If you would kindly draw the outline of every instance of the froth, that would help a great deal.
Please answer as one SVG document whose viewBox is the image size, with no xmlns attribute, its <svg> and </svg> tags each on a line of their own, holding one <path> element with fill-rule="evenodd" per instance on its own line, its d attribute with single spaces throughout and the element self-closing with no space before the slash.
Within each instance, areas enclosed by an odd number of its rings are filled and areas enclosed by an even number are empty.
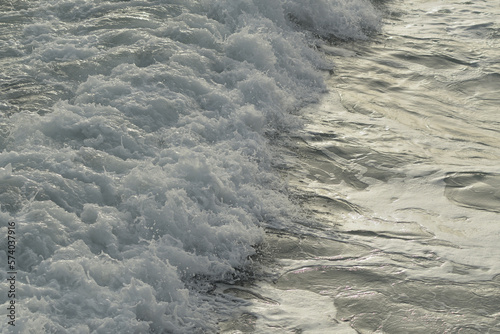
<svg viewBox="0 0 500 334">
<path fill-rule="evenodd" d="M 262 226 L 283 227 L 298 211 L 286 196 L 281 182 L 272 167 L 267 135 L 300 124 L 289 112 L 316 98 L 325 87 L 318 69 L 331 66 L 308 46 L 308 35 L 286 20 L 289 13 L 321 34 L 360 37 L 364 28 L 350 22 L 344 32 L 337 16 L 326 17 L 340 9 L 352 18 L 358 14 L 357 7 L 334 2 L 316 4 L 323 13 L 301 12 L 298 2 L 225 1 L 158 1 L 153 3 L 88 1 L 40 2 L 23 9 L 30 16 L 15 44 L 19 61 L 6 70 L 15 82 L 18 70 L 35 81 L 29 93 L 34 102 L 3 121 L 1 165 L 2 222 L 19 222 L 19 285 L 23 316 L 16 325 L 22 333 L 32 330 L 90 332 L 170 332 L 215 331 L 215 319 L 210 315 L 217 307 L 216 295 L 206 295 L 215 280 L 230 282 L 240 279 L 263 235 Z M 4 107 L 13 112 L 18 101 L 13 98 Z M 33 107 L 42 105 L 45 115 L 34 113 Z"/>
</svg>

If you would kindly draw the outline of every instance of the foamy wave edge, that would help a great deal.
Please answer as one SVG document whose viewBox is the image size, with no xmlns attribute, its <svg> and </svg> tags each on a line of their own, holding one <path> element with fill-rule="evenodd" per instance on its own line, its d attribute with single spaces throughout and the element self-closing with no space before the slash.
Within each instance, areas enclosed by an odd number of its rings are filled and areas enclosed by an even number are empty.
<svg viewBox="0 0 500 334">
<path fill-rule="evenodd" d="M 16 331 L 25 333 L 42 329 L 48 333 L 135 333 L 156 332 L 173 333 L 216 332 L 217 296 L 208 293 L 215 281 L 234 282 L 251 263 L 254 247 L 263 240 L 263 227 L 285 228 L 298 211 L 288 199 L 283 184 L 273 169 L 269 141 L 273 134 L 300 126 L 300 121 L 289 113 L 306 103 L 314 101 L 325 88 L 320 70 L 331 67 L 311 46 L 314 36 L 349 38 L 363 38 L 368 25 L 377 28 L 377 15 L 367 1 L 235 1 L 145 1 L 111 2 L 75 0 L 71 1 L 41 1 L 24 10 L 32 19 L 23 28 L 23 34 L 12 47 L 23 65 L 23 72 L 46 85 L 69 92 L 44 115 L 22 111 L 2 120 L 0 167 L 2 210 L 0 217 L 4 236 L 8 221 L 18 222 L 17 289 L 20 302 Z M 1 294 L 2 310 L 7 308 L 6 294 Z"/>
</svg>

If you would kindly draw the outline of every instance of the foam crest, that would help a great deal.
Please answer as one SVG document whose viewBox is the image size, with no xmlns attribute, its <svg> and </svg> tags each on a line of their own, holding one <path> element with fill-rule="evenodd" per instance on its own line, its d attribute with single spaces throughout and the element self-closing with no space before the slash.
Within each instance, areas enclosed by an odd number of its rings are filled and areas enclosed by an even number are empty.
<svg viewBox="0 0 500 334">
<path fill-rule="evenodd" d="M 338 1 L 326 0 L 309 0 L 305 1 L 299 0 L 290 0 L 285 3 L 285 7 L 290 18 L 302 27 L 309 30 L 318 35 L 324 37 L 333 37 L 343 39 L 365 39 L 367 35 L 378 30 L 381 24 L 380 17 L 372 3 L 367 0 L 342 0 Z"/>
<path fill-rule="evenodd" d="M 176 333 L 215 331 L 215 318 L 211 314 L 222 307 L 209 292 L 216 281 L 232 282 L 244 278 L 256 246 L 263 240 L 263 226 L 284 227 L 298 212 L 288 199 L 282 183 L 273 169 L 267 135 L 301 124 L 290 112 L 317 98 L 325 86 L 318 70 L 331 67 L 309 46 L 310 36 L 288 20 L 289 14 L 317 28 L 327 23 L 326 15 L 306 21 L 294 1 L 195 1 L 113 2 L 76 0 L 36 2 L 23 9 L 32 18 L 23 23 L 21 37 L 15 37 L 18 62 L 6 70 L 16 88 L 19 72 L 34 80 L 29 94 L 34 104 L 21 104 L 12 97 L 1 108 L 13 112 L 20 105 L 21 110 L 2 120 L 0 167 L 2 210 L 2 231 L 7 221 L 19 222 L 19 284 L 22 316 L 16 325 L 20 332 L 35 330 L 109 333 L 150 331 Z M 319 2 L 324 15 L 342 9 L 358 14 L 358 6 L 337 6 L 335 2 Z M 334 23 L 323 27 L 321 32 L 361 37 L 350 22 L 344 34 Z M 32 113 L 39 106 L 42 113 Z"/>
</svg>

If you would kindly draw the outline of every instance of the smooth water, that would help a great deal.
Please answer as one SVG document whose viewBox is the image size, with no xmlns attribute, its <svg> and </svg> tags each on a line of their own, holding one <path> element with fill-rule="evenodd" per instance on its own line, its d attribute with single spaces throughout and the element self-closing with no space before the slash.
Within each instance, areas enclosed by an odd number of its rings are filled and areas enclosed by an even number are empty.
<svg viewBox="0 0 500 334">
<path fill-rule="evenodd" d="M 45 333 L 355 333 L 500 333 L 499 196 L 498 92 L 499 88 L 499 1 L 477 2 L 331 0 L 238 0 L 26 1 L 0 2 L 0 151 L 1 250 L 0 293 L 2 332 Z M 16 221 L 16 327 L 8 325 L 7 222 Z"/>
<path fill-rule="evenodd" d="M 500 78 L 500 2 L 428 1 L 393 1 L 380 8 L 385 12 L 382 32 L 367 41 L 325 43 L 320 50 L 329 55 L 336 66 L 327 83 L 330 90 L 318 104 L 304 108 L 305 128 L 292 136 L 280 152 L 290 163 L 282 165 L 295 199 L 311 214 L 300 232 L 269 231 L 263 257 L 269 260 L 269 278 L 241 287 L 245 291 L 258 291 L 262 295 L 246 295 L 251 304 L 246 311 L 253 316 L 249 332 L 318 333 L 500 333 Z"/>
</svg>

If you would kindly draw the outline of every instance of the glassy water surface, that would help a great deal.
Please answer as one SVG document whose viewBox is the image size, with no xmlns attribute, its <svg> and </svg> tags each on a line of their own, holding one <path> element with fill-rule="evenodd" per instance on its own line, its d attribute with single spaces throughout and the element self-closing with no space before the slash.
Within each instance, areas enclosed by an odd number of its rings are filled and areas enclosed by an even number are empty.
<svg viewBox="0 0 500 334">
<path fill-rule="evenodd" d="M 251 327 L 257 332 L 356 333 L 500 333 L 500 216 L 500 52 L 499 1 L 391 1 L 384 5 L 385 19 L 382 33 L 364 42 L 337 42 L 319 47 L 336 64 L 334 72 L 328 79 L 329 92 L 319 104 L 310 106 L 304 112 L 306 128 L 293 136 L 282 154 L 289 155 L 285 173 L 295 198 L 308 210 L 313 221 L 299 233 L 268 232 L 266 255 L 274 259 L 274 276 L 267 281 L 256 283 L 274 302 L 253 296 L 249 312 L 257 312 Z"/>
</svg>

